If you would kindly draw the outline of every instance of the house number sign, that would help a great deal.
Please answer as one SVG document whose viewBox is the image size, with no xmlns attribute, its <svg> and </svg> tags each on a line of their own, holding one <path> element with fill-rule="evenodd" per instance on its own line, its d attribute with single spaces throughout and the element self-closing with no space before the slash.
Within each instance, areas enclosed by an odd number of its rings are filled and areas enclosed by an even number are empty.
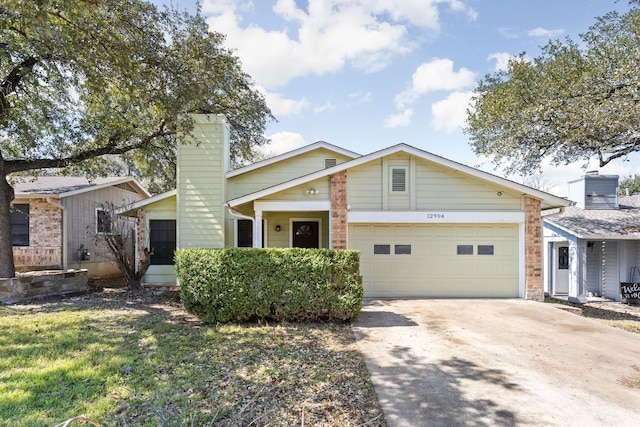
<svg viewBox="0 0 640 427">
<path fill-rule="evenodd" d="M 445 214 L 444 213 L 434 212 L 430 212 L 432 213 L 427 213 L 426 216 L 427 219 L 443 219 L 445 218 Z"/>
</svg>

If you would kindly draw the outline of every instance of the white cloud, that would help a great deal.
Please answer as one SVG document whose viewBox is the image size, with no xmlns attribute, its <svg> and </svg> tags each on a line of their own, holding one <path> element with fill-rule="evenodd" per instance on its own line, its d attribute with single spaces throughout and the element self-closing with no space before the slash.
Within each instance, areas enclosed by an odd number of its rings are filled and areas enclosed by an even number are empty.
<svg viewBox="0 0 640 427">
<path fill-rule="evenodd" d="M 389 116 L 385 121 L 385 127 L 389 128 L 404 127 L 408 126 L 411 122 L 411 120 L 415 112 L 413 109 L 407 109 L 402 112 L 398 114 L 394 114 Z"/>
<path fill-rule="evenodd" d="M 547 29 L 540 27 L 536 27 L 538 28 L 533 29 L 528 32 L 528 36 L 532 37 L 543 38 L 554 38 L 564 33 L 564 29 L 557 29 L 553 30 Z"/>
<path fill-rule="evenodd" d="M 319 105 L 314 107 L 313 110 L 316 113 L 322 113 L 322 112 L 335 110 L 335 105 L 330 101 L 328 101 L 321 105 Z"/>
<path fill-rule="evenodd" d="M 267 145 L 261 147 L 261 151 L 269 156 L 269 157 L 290 151 L 303 146 L 307 144 L 304 138 L 301 134 L 292 132 L 285 132 L 287 131 L 275 133 L 266 137 L 272 141 Z"/>
<path fill-rule="evenodd" d="M 496 71 L 500 71 L 507 70 L 508 66 L 508 63 L 510 59 L 514 58 L 514 56 L 508 53 L 504 52 L 498 52 L 490 54 L 487 58 L 487 60 L 495 60 L 496 62 L 494 69 Z"/>
<path fill-rule="evenodd" d="M 251 23 L 242 23 L 242 12 L 253 7 L 251 2 L 224 0 L 204 0 L 202 9 L 211 28 L 226 35 L 226 45 L 234 49 L 242 61 L 244 69 L 261 85 L 272 87 L 285 84 L 294 78 L 311 74 L 334 73 L 349 65 L 372 73 L 387 66 L 395 55 L 407 53 L 414 49 L 418 42 L 410 38 L 409 28 L 418 27 L 435 32 L 439 30 L 439 8 L 445 5 L 455 12 L 464 13 L 471 17 L 475 12 L 459 0 L 308 0 L 307 7 L 299 7 L 300 3 L 293 0 L 278 0 L 273 8 L 273 13 L 284 21 L 281 29 L 266 30 Z M 287 26 L 296 30 L 295 37 L 288 33 Z"/>
<path fill-rule="evenodd" d="M 357 92 L 351 93 L 347 95 L 349 99 L 349 105 L 352 106 L 367 103 L 371 101 L 372 99 L 372 92 L 368 91 L 364 93 L 362 92 Z"/>
<path fill-rule="evenodd" d="M 394 99 L 396 106 L 400 109 L 414 102 L 427 92 L 441 90 L 458 90 L 475 86 L 475 73 L 463 67 L 456 71 L 453 68 L 453 62 L 448 59 L 437 58 L 429 62 L 421 64 L 412 75 L 412 81 L 410 87 L 404 91 L 400 92 Z"/>
<path fill-rule="evenodd" d="M 431 123 L 434 129 L 449 132 L 453 132 L 458 131 L 464 128 L 467 116 L 467 112 L 473 92 L 471 91 L 453 92 L 446 98 L 440 101 L 433 103 L 431 107 L 432 118 Z"/>
<path fill-rule="evenodd" d="M 298 100 L 284 98 L 280 93 L 268 92 L 264 92 L 265 99 L 274 116 L 278 117 L 293 116 L 300 114 L 305 109 L 309 108 L 309 103 L 305 98 Z"/>
</svg>

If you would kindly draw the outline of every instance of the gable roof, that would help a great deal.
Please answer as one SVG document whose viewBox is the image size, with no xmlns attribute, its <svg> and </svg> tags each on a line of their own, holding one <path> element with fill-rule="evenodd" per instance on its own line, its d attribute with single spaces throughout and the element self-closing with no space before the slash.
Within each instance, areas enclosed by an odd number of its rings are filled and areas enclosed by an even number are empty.
<svg viewBox="0 0 640 427">
<path fill-rule="evenodd" d="M 126 210 L 116 212 L 120 215 L 131 216 L 135 215 L 135 212 L 139 209 L 158 202 L 177 196 L 177 189 L 173 189 L 164 193 L 159 194 L 133 203 L 125 207 Z"/>
<path fill-rule="evenodd" d="M 398 144 L 392 146 L 316 172 L 261 190 L 230 200 L 226 203 L 231 207 L 237 206 L 314 180 L 334 174 L 395 153 L 403 152 L 440 165 L 457 170 L 469 175 L 542 200 L 542 209 L 571 206 L 572 202 L 568 200 L 515 182 L 465 165 L 433 154 L 406 144 Z"/>
<path fill-rule="evenodd" d="M 147 197 L 152 196 L 134 177 L 99 177 L 90 179 L 85 177 L 61 176 L 39 176 L 37 177 L 17 177 L 14 185 L 14 189 L 16 197 L 22 196 L 37 197 L 57 196 L 61 198 L 122 184 L 128 184 L 137 192 Z"/>
<path fill-rule="evenodd" d="M 570 234 L 582 239 L 588 239 L 601 240 L 605 239 L 640 240 L 640 195 L 619 197 L 619 209 L 583 209 L 576 206 L 568 207 L 560 214 L 544 218 L 544 222 L 557 227 Z"/>
<path fill-rule="evenodd" d="M 330 151 L 352 158 L 356 158 L 361 156 L 360 154 L 353 152 L 323 141 L 319 141 L 312 144 L 308 145 L 257 162 L 231 171 L 227 172 L 226 177 L 229 178 L 261 168 L 309 152 L 323 148 Z"/>
</svg>

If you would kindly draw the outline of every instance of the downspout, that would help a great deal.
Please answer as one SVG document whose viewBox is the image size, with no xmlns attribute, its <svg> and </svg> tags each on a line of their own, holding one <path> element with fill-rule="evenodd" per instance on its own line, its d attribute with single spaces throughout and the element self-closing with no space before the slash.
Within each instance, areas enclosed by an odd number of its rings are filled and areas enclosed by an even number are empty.
<svg viewBox="0 0 640 427">
<path fill-rule="evenodd" d="M 55 201 L 48 195 L 45 199 L 47 203 L 55 207 L 59 208 L 62 212 L 62 220 L 61 229 L 62 239 L 62 268 L 67 270 L 67 262 L 68 256 L 67 249 L 68 237 L 66 231 L 67 214 L 65 206 L 60 203 Z"/>
</svg>

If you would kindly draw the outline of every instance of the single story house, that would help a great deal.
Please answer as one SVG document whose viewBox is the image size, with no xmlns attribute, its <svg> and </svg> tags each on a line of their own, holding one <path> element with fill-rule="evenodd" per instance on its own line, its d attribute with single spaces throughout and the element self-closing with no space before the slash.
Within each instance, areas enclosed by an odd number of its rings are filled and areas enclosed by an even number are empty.
<svg viewBox="0 0 640 427">
<path fill-rule="evenodd" d="M 444 158 L 405 144 L 398 144 L 363 156 L 325 142 L 319 142 L 234 170 L 229 169 L 229 124 L 223 116 L 194 115 L 195 129 L 178 148 L 177 186 L 175 190 L 135 203 L 128 214 L 138 216 L 139 246 L 153 249 L 151 265 L 144 279 L 147 284 L 175 284 L 173 250 L 192 247 L 215 248 L 230 246 L 356 249 L 361 252 L 361 267 L 366 297 L 516 297 L 542 300 L 542 211 L 569 206 L 569 201 Z"/>
<path fill-rule="evenodd" d="M 620 288 L 621 283 L 630 282 L 640 282 L 640 195 L 618 197 L 618 175 L 600 175 L 594 172 L 569 183 L 569 199 L 575 202 L 575 206 L 567 207 L 562 213 L 544 218 L 545 267 L 544 290 L 549 295 L 565 297 L 572 301 L 585 302 L 594 298 L 604 298 L 617 301 L 622 299 Z"/>
<path fill-rule="evenodd" d="M 90 179 L 83 177 L 55 176 L 40 176 L 38 177 L 16 177 L 14 185 L 15 198 L 12 204 L 12 233 L 14 262 L 18 270 L 41 269 L 64 269 L 81 267 L 88 270 L 89 277 L 105 277 L 120 275 L 118 268 L 104 256 L 105 249 L 95 245 L 95 234 L 110 232 L 110 223 L 105 206 L 109 203 L 118 206 L 130 204 L 150 196 L 147 190 L 133 177 L 109 177 Z"/>
</svg>

